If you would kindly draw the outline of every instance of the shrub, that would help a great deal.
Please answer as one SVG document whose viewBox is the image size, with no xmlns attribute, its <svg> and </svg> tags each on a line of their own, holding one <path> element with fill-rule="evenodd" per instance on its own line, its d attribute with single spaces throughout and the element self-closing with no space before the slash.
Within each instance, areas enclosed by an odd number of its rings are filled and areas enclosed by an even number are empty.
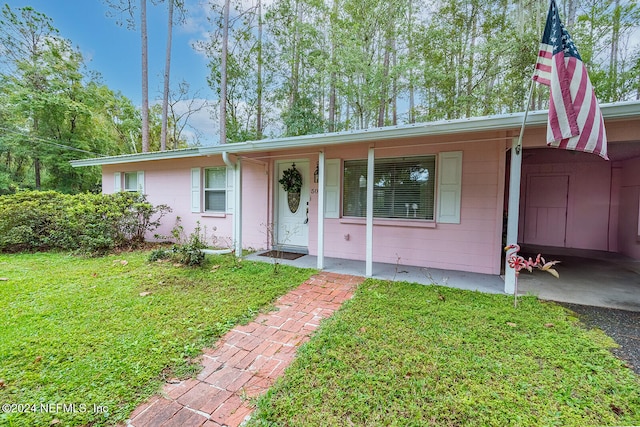
<svg viewBox="0 0 640 427">
<path fill-rule="evenodd" d="M 202 265 L 205 259 L 205 254 L 201 250 L 207 247 L 207 241 L 205 231 L 204 233 L 198 221 L 197 225 L 186 241 L 179 239 L 177 243 L 172 247 L 173 257 L 176 261 L 189 266 L 197 266 Z M 175 236 L 180 236 L 183 231 L 182 227 L 178 223 L 172 234 Z"/>
<path fill-rule="evenodd" d="M 148 259 L 149 262 L 153 262 L 161 260 L 165 260 L 171 258 L 171 251 L 169 251 L 165 249 L 155 249 L 149 254 Z"/>
<path fill-rule="evenodd" d="M 151 262 L 163 259 L 170 259 L 174 262 L 189 266 L 199 266 L 203 264 L 205 260 L 205 253 L 201 250 L 209 247 L 209 239 L 207 236 L 206 227 L 203 228 L 198 221 L 194 230 L 189 236 L 187 236 L 181 223 L 181 217 L 176 217 L 176 223 L 171 232 L 171 236 L 154 235 L 155 239 L 166 240 L 173 238 L 175 242 L 171 248 L 171 250 L 159 249 L 152 251 L 147 260 Z M 216 240 L 214 235 L 212 241 Z"/>
<path fill-rule="evenodd" d="M 146 196 L 137 193 L 91 194 L 67 195 L 50 191 L 46 192 L 26 191 L 12 195 L 0 196 L 0 251 L 13 252 L 29 250 L 40 251 L 53 249 L 70 250 L 91 254 L 101 253 L 117 248 L 137 246 L 144 241 L 144 236 L 157 228 L 160 224 L 161 218 L 172 209 L 165 205 L 154 206 L 146 201 Z"/>
</svg>

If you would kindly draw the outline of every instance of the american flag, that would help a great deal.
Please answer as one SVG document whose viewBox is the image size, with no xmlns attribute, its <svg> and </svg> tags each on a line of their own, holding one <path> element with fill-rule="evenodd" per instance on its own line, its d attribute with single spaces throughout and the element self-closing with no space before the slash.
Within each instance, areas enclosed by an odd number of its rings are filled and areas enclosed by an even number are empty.
<svg viewBox="0 0 640 427">
<path fill-rule="evenodd" d="M 607 141 L 603 118 L 585 66 L 570 35 L 561 22 L 555 0 L 551 0 L 545 28 L 534 73 L 533 80 L 550 87 L 550 100 L 547 131 L 547 145 L 563 149 L 587 152 L 597 154 L 607 161 Z"/>
</svg>

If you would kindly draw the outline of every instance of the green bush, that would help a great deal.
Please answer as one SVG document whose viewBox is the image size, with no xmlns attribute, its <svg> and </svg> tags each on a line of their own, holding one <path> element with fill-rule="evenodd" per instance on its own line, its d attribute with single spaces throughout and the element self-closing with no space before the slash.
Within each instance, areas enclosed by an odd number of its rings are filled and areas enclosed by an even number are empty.
<svg viewBox="0 0 640 427">
<path fill-rule="evenodd" d="M 178 223 L 172 233 L 178 240 L 172 247 L 173 259 L 182 264 L 189 266 L 198 266 L 202 265 L 205 259 L 205 254 L 201 251 L 207 247 L 207 242 L 206 235 L 203 231 L 199 222 L 197 224 L 194 230 L 186 240 L 181 237 L 183 233 L 183 227 Z"/>
<path fill-rule="evenodd" d="M 169 251 L 165 249 L 155 249 L 149 254 L 148 259 L 149 262 L 153 262 L 161 260 L 166 260 L 171 258 L 171 251 Z"/>
<path fill-rule="evenodd" d="M 95 194 L 68 195 L 54 192 L 25 191 L 10 195 L 0 196 L 0 251 L 5 252 L 32 251 L 42 251 L 54 249 L 71 250 L 89 254 L 99 254 L 116 248 L 133 247 L 143 242 L 146 234 L 155 230 L 160 224 L 160 219 L 172 209 L 165 205 L 154 206 L 146 201 L 146 196 L 137 193 Z"/>
<path fill-rule="evenodd" d="M 155 235 L 156 239 L 168 241 L 169 240 L 174 242 L 170 250 L 164 249 L 157 249 L 151 252 L 148 258 L 149 263 L 161 260 L 166 260 L 170 259 L 171 261 L 192 267 L 201 266 L 205 260 L 205 254 L 202 250 L 209 247 L 206 227 L 203 228 L 198 221 L 192 233 L 187 236 L 181 223 L 181 218 L 177 216 L 175 225 L 171 231 L 171 236 Z M 215 235 L 213 238 L 215 242 Z"/>
</svg>

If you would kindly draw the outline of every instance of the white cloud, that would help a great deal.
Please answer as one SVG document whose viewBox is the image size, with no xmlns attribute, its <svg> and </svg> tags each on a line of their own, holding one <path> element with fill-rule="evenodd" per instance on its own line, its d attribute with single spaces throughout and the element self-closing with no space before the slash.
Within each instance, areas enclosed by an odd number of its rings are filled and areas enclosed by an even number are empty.
<svg viewBox="0 0 640 427">
<path fill-rule="evenodd" d="M 213 109 L 211 100 L 203 100 L 193 100 L 197 103 L 207 102 L 210 106 L 207 107 L 191 115 L 187 126 L 183 132 L 185 137 L 189 143 L 193 143 L 199 140 L 202 145 L 209 145 L 217 143 L 219 140 L 219 126 L 217 121 L 212 118 Z M 182 112 L 187 110 L 189 101 L 179 103 L 175 108 L 178 111 L 183 108 Z"/>
<path fill-rule="evenodd" d="M 210 145 L 217 144 L 219 140 L 219 126 L 217 121 L 214 117 L 215 109 L 213 106 L 216 101 L 202 98 L 189 99 L 178 101 L 173 107 L 177 116 L 185 115 L 183 119 L 188 121 L 182 132 L 181 137 L 185 139 L 190 146 L 198 142 L 202 145 Z M 187 117 L 189 110 L 195 110 L 201 107 L 200 111 L 196 111 Z M 161 100 L 156 100 L 151 104 L 161 104 Z M 202 108 L 204 104 L 208 104 Z"/>
</svg>

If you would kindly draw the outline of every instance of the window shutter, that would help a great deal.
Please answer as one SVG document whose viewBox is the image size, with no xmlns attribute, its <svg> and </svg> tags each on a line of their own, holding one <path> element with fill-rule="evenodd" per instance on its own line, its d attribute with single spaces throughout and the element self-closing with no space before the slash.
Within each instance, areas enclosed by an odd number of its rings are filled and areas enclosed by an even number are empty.
<svg viewBox="0 0 640 427">
<path fill-rule="evenodd" d="M 137 174 L 137 191 L 143 194 L 145 193 L 144 172 L 142 171 L 138 171 Z"/>
<path fill-rule="evenodd" d="M 329 159 L 325 161 L 325 218 L 339 218 L 340 206 L 340 159 Z"/>
<path fill-rule="evenodd" d="M 235 198 L 234 193 L 235 171 L 233 168 L 227 167 L 226 170 L 226 207 L 227 205 L 226 213 L 234 213 Z"/>
<path fill-rule="evenodd" d="M 200 168 L 191 168 L 191 212 L 196 213 L 201 212 L 201 172 Z"/>
<path fill-rule="evenodd" d="M 456 151 L 454 152 L 444 152 L 439 154 L 438 177 L 438 210 L 437 221 L 441 223 L 460 223 L 461 195 L 462 167 L 462 151 Z"/>
<path fill-rule="evenodd" d="M 117 172 L 115 173 L 114 174 L 114 193 L 120 192 L 122 189 L 122 174 L 121 172 Z"/>
</svg>

